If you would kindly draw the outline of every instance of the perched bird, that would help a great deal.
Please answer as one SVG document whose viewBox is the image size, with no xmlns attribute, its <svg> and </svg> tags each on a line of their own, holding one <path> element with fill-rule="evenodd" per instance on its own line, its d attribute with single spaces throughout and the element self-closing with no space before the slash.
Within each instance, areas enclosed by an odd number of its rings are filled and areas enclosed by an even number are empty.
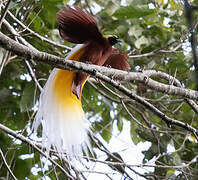
<svg viewBox="0 0 198 180">
<path fill-rule="evenodd" d="M 82 89 L 89 76 L 87 74 L 80 72 L 73 72 L 66 70 L 55 68 L 51 73 L 41 93 L 38 110 L 33 126 L 34 131 L 36 132 L 40 124 L 42 124 L 42 134 L 43 142 L 49 152 L 50 147 L 54 147 L 59 152 L 65 152 L 70 155 L 77 155 L 87 148 L 89 144 L 87 134 L 89 126 L 82 108 L 81 101 Z M 74 48 L 73 48 L 66 58 L 67 59 L 103 66 L 103 65 L 122 70 L 126 70 L 129 69 L 129 65 L 127 61 L 128 57 L 126 54 L 112 47 L 115 44 L 119 42 L 119 39 L 115 36 L 104 37 L 101 33 L 93 16 L 88 11 L 84 11 L 77 7 L 71 8 L 70 6 L 66 6 L 56 14 L 57 20 L 59 24 L 59 31 L 60 35 L 63 39 L 72 43 L 79 44 Z"/>
</svg>

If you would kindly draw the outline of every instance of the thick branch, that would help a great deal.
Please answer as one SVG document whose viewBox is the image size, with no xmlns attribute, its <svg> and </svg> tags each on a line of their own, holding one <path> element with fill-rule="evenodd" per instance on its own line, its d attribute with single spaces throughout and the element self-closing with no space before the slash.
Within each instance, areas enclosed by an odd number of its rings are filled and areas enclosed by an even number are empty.
<svg viewBox="0 0 198 180">
<path fill-rule="evenodd" d="M 193 90 L 176 87 L 173 85 L 168 85 L 155 81 L 150 78 L 149 78 L 153 73 L 157 73 L 159 71 L 154 71 L 134 72 L 127 72 L 118 70 L 111 68 L 103 67 L 89 64 L 89 65 L 84 63 L 72 61 L 70 60 L 65 61 L 64 59 L 44 52 L 41 52 L 30 47 L 27 47 L 13 40 L 2 33 L 0 31 L 0 46 L 26 59 L 32 59 L 36 61 L 44 62 L 54 66 L 58 68 L 70 70 L 75 71 L 82 71 L 97 77 L 95 74 L 96 71 L 101 73 L 109 77 L 112 77 L 119 80 L 131 82 L 137 81 L 138 82 L 144 83 L 148 87 L 154 90 L 165 93 L 171 95 L 176 95 L 181 96 L 185 98 L 194 99 L 198 100 L 198 92 Z"/>
<path fill-rule="evenodd" d="M 114 69 L 111 69 L 104 67 L 94 65 L 90 65 L 79 62 L 72 61 L 70 60 L 64 61 L 64 59 L 59 57 L 36 50 L 30 47 L 27 47 L 11 39 L 2 33 L 0 31 L 0 46 L 18 55 L 27 59 L 31 59 L 47 63 L 59 68 L 70 70 L 76 70 L 83 71 L 96 77 L 107 82 L 108 82 L 131 98 L 142 104 L 146 107 L 152 112 L 163 120 L 169 125 L 176 125 L 185 129 L 193 133 L 197 137 L 198 133 L 196 129 L 189 125 L 179 121 L 170 118 L 151 104 L 146 101 L 142 98 L 133 93 L 129 90 L 112 79 L 114 76 L 114 78 L 126 81 L 137 81 L 142 82 L 152 89 L 156 89 L 163 92 L 174 95 L 179 95 L 187 98 L 198 99 L 198 92 L 173 86 L 174 85 L 166 85 L 155 81 L 148 77 L 152 75 L 151 71 L 147 71 L 146 75 L 142 73 L 138 72 L 137 73 L 131 72 L 126 72 Z M 177 94 L 178 91 L 181 94 Z M 153 71 L 156 72 L 158 71 Z"/>
<path fill-rule="evenodd" d="M 166 122 L 168 126 L 175 125 L 183 128 L 187 130 L 188 131 L 192 132 L 195 136 L 198 141 L 198 130 L 194 128 L 188 124 L 181 122 L 177 120 L 173 119 L 169 117 L 165 114 L 162 112 L 157 108 L 148 102 L 144 100 L 145 99 L 137 95 L 128 89 L 117 82 L 108 77 L 103 75 L 98 72 L 96 72 L 97 76 L 98 77 L 103 80 L 110 83 L 111 84 L 122 92 L 126 94 L 129 97 L 135 100 L 141 104 L 142 104 L 146 107 L 152 112 L 159 117 L 165 122 Z"/>
</svg>

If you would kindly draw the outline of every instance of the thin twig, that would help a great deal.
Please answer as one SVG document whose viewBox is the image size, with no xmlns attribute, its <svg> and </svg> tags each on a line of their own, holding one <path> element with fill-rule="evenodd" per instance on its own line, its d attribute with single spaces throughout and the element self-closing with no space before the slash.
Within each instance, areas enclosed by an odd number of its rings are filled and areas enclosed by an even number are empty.
<svg viewBox="0 0 198 180">
<path fill-rule="evenodd" d="M 179 53 L 183 51 L 177 51 L 177 48 L 178 50 L 181 46 L 182 48 L 182 43 L 177 46 L 172 50 L 166 50 L 162 48 L 154 50 L 150 52 L 142 54 L 137 54 L 137 55 L 129 53 L 128 56 L 129 54 L 129 58 L 133 59 L 133 60 L 137 58 L 141 58 L 146 57 L 153 56 L 157 54 L 161 54 L 168 53 L 166 54 L 175 53 Z"/>
<path fill-rule="evenodd" d="M 13 20 L 14 20 L 22 27 L 26 30 L 28 31 L 36 37 L 40 39 L 40 40 L 48 43 L 57 47 L 65 49 L 71 50 L 71 48 L 67 46 L 59 44 L 40 35 L 29 28 L 19 20 L 9 11 L 8 12 L 8 13 Z"/>
<path fill-rule="evenodd" d="M 97 162 L 113 166 L 119 165 L 121 166 L 123 165 L 129 167 L 140 167 L 138 168 L 147 167 L 162 168 L 167 169 L 165 168 L 177 169 L 181 169 L 189 167 L 191 164 L 195 163 L 195 159 L 197 159 L 198 157 L 198 155 L 196 156 L 190 161 L 186 164 L 176 165 L 177 166 L 172 165 L 174 166 L 168 165 L 155 165 L 147 163 L 139 164 L 128 164 L 121 162 L 117 162 L 105 161 L 97 159 L 93 159 L 93 158 L 90 160 Z"/>
<path fill-rule="evenodd" d="M 193 29 L 193 14 L 195 9 L 196 11 L 198 7 L 192 6 L 189 2 L 188 0 L 183 0 L 184 2 L 185 13 L 188 25 L 189 31 L 190 33 L 189 40 L 191 44 L 192 52 L 194 61 L 195 71 L 196 87 L 198 91 L 198 60 L 196 40 L 195 29 Z"/>
<path fill-rule="evenodd" d="M 9 54 L 9 51 L 6 51 L 3 57 L 2 61 L 0 65 L 0 76 L 1 76 L 3 69 L 6 64 Z"/>
<path fill-rule="evenodd" d="M 112 158 L 118 162 L 121 162 L 122 163 L 121 168 L 123 169 L 124 173 L 118 170 L 116 171 L 123 175 L 125 174 L 127 177 L 127 178 L 132 179 L 129 174 L 125 171 L 125 167 L 126 165 L 123 160 L 114 155 L 114 153 L 111 153 L 105 146 L 95 135 L 91 134 L 90 135 L 91 139 L 93 140 L 98 148 L 99 149 L 103 152 L 109 157 Z M 136 174 L 140 176 L 145 176 L 143 175 L 142 175 L 137 172 L 137 173 Z M 136 171 L 132 169 L 129 167 L 128 168 L 134 172 L 136 172 Z M 106 160 L 104 160 L 107 162 L 110 162 Z M 104 148 L 99 147 L 101 146 Z M 94 159 L 89 159 L 92 160 Z"/>
<path fill-rule="evenodd" d="M 0 18 L 0 30 L 3 22 L 3 18 L 4 19 L 8 11 L 9 6 L 12 0 L 8 0 L 8 1 L 2 14 Z"/>
<path fill-rule="evenodd" d="M 14 35 L 16 40 L 18 41 L 18 39 L 25 45 L 29 47 L 35 49 L 33 50 L 37 50 L 23 38 L 22 38 L 16 30 L 5 20 L 3 22 L 11 33 Z M 41 92 L 42 90 L 42 88 L 36 77 L 36 76 L 29 62 L 30 61 L 25 60 L 26 65 L 30 75 L 33 79 L 38 87 Z M 1 70 L 0 73 L 1 75 Z"/>
<path fill-rule="evenodd" d="M 31 146 L 32 147 L 42 155 L 48 159 L 48 160 L 52 162 L 52 164 L 53 164 L 60 169 L 63 173 L 64 174 L 68 177 L 74 180 L 75 178 L 69 174 L 69 173 L 65 171 L 65 168 L 64 170 L 62 166 L 61 166 L 55 161 L 44 153 L 43 150 L 40 150 L 45 148 L 40 145 L 42 144 L 35 143 L 29 139 L 18 133 L 17 133 L 9 128 L 1 124 L 0 125 L 0 129 L 8 134 L 13 136 L 14 137 Z"/>
<path fill-rule="evenodd" d="M 112 101 L 113 102 L 120 103 L 120 101 L 116 99 L 115 99 L 108 95 L 97 87 L 95 84 L 88 80 L 88 83 L 99 93 L 106 98 Z"/>
<path fill-rule="evenodd" d="M 18 180 L 17 179 L 10 168 L 7 162 L 6 161 L 6 160 L 2 151 L 0 147 L 0 154 L 5 165 L 8 170 L 8 171 L 14 180 Z"/>
<path fill-rule="evenodd" d="M 30 61 L 25 60 L 25 62 L 27 66 L 29 73 L 38 87 L 40 91 L 41 92 L 43 88 L 41 86 L 37 79 L 35 74 L 29 62 Z"/>
<path fill-rule="evenodd" d="M 89 4 L 88 0 L 85 0 L 85 1 L 90 13 L 93 15 L 93 13 Z"/>
</svg>

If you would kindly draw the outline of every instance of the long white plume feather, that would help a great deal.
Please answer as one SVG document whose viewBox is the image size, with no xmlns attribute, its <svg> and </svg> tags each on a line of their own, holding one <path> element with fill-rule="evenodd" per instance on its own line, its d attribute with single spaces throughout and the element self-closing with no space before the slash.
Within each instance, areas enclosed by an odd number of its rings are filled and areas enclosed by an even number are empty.
<svg viewBox="0 0 198 180">
<path fill-rule="evenodd" d="M 88 122 L 85 117 L 83 110 L 81 106 L 81 102 L 76 98 L 76 96 L 69 91 L 64 90 L 65 86 L 69 86 L 67 83 L 67 79 L 73 72 L 69 73 L 68 77 L 63 76 L 63 78 L 57 81 L 59 74 L 66 71 L 55 68 L 51 73 L 41 93 L 40 98 L 38 111 L 35 118 L 33 125 L 33 131 L 36 133 L 40 124 L 42 127 L 42 141 L 48 152 L 48 154 L 51 147 L 55 148 L 59 153 L 67 153 L 68 156 L 75 156 L 82 155 L 82 151 L 86 151 L 87 147 L 89 144 L 87 133 L 89 127 Z M 83 45 L 77 45 L 69 54 L 65 59 L 69 59 L 83 47 Z M 62 91 L 63 95 L 58 94 L 57 90 Z M 55 86 L 60 86 L 61 89 L 59 89 Z"/>
</svg>

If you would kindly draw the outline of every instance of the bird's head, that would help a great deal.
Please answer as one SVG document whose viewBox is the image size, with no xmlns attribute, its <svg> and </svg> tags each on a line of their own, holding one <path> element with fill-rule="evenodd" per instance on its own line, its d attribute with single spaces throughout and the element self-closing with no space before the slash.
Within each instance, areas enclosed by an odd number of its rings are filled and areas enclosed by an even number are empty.
<svg viewBox="0 0 198 180">
<path fill-rule="evenodd" d="M 113 35 L 110 35 L 106 36 L 106 37 L 112 46 L 116 44 L 117 43 L 121 43 L 121 41 L 117 36 Z"/>
</svg>

